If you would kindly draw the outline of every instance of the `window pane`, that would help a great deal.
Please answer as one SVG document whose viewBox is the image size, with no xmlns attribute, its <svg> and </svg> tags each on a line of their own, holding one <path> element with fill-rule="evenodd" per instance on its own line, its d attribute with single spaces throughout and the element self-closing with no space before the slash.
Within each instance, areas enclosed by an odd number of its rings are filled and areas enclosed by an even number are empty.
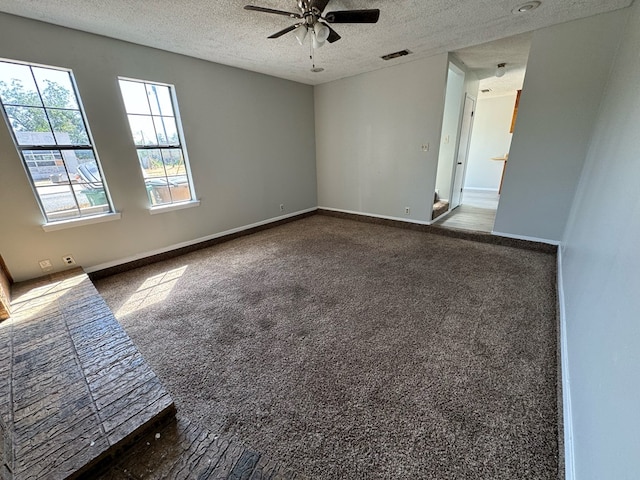
<svg viewBox="0 0 640 480">
<path fill-rule="evenodd" d="M 119 82 L 125 106 L 126 112 L 129 114 L 143 114 L 150 115 L 149 104 L 144 84 L 140 82 L 136 82 L 121 80 Z"/>
<path fill-rule="evenodd" d="M 104 188 L 102 179 L 92 150 L 88 149 L 84 150 L 63 150 L 62 153 L 68 171 L 72 181 L 76 183 L 85 184 L 93 188 Z"/>
<path fill-rule="evenodd" d="M 147 92 L 152 113 L 155 115 L 174 116 L 169 88 L 170 87 L 150 84 L 146 84 Z"/>
<path fill-rule="evenodd" d="M 76 206 L 75 198 L 69 185 L 60 185 L 58 186 L 40 186 L 36 188 L 47 217 L 51 221 L 67 219 L 79 216 L 79 212 Z"/>
<path fill-rule="evenodd" d="M 165 177 L 166 175 L 163 164 L 162 154 L 159 149 L 152 149 L 150 150 L 138 150 L 139 161 L 145 178 Z"/>
<path fill-rule="evenodd" d="M 42 106 L 42 104 L 29 66 L 16 64 L 5 62 L 0 62 L 0 98 L 5 105 L 10 104 L 26 106 Z"/>
<path fill-rule="evenodd" d="M 7 106 L 5 109 L 16 138 L 19 145 L 55 145 L 54 137 L 51 131 L 45 112 L 44 108 Z"/>
<path fill-rule="evenodd" d="M 108 200 L 104 188 L 96 188 L 90 185 L 84 184 L 75 184 L 73 187 L 82 214 L 95 214 L 108 212 L 109 210 Z"/>
<path fill-rule="evenodd" d="M 171 200 L 174 202 L 186 201 L 191 200 L 191 195 L 189 186 L 187 178 L 184 174 L 180 176 L 171 176 L 167 178 L 170 187 L 169 192 L 171 196 Z"/>
<path fill-rule="evenodd" d="M 45 107 L 51 107 L 77 109 L 79 108 L 76 100 L 73 86 L 68 72 L 64 71 L 45 68 L 33 67 L 33 72 Z"/>
<path fill-rule="evenodd" d="M 174 175 L 186 175 L 186 170 L 182 153 L 181 149 L 163 149 L 162 152 L 166 173 L 169 176 Z"/>
<path fill-rule="evenodd" d="M 179 145 L 180 143 L 175 118 L 171 117 L 162 117 L 167 137 L 167 143 L 171 145 Z"/>
<path fill-rule="evenodd" d="M 89 145 L 89 139 L 80 112 L 72 110 L 65 110 L 47 109 L 47 113 L 49 117 L 57 143 L 60 145 Z"/>
<path fill-rule="evenodd" d="M 157 137 L 158 145 L 168 145 L 167 136 L 164 127 L 162 117 L 153 116 L 153 120 Z"/>
<path fill-rule="evenodd" d="M 130 115 L 128 116 L 134 143 L 137 145 L 157 145 L 156 134 L 153 121 L 151 116 Z"/>
<path fill-rule="evenodd" d="M 171 195 L 169 191 L 169 184 L 166 177 L 160 177 L 158 178 L 146 178 L 145 183 L 150 201 L 152 205 L 159 205 L 171 203 Z"/>
<path fill-rule="evenodd" d="M 59 151 L 38 151 L 26 150 L 22 152 L 30 175 L 35 185 L 34 186 L 60 184 L 68 184 L 69 180 L 67 176 L 63 161 Z"/>
</svg>

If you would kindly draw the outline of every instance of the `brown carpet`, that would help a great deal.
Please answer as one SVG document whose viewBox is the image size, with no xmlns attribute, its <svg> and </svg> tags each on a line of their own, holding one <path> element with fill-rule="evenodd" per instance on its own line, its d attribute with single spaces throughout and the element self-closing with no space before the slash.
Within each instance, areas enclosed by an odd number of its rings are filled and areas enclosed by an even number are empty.
<svg viewBox="0 0 640 480">
<path fill-rule="evenodd" d="M 179 412 L 214 430 L 233 433 L 247 444 L 313 479 L 414 479 L 556 479 L 558 463 L 556 383 L 555 256 L 546 254 L 317 215 L 173 259 L 96 281 L 97 288 L 172 395 Z"/>
</svg>

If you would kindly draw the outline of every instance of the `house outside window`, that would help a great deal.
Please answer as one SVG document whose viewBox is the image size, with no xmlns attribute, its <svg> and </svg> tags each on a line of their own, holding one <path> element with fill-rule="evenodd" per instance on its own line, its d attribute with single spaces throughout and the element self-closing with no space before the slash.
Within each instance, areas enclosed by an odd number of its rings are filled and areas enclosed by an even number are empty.
<svg viewBox="0 0 640 480">
<path fill-rule="evenodd" d="M 40 206 L 47 223 L 57 222 L 112 213 L 113 208 L 99 163 L 71 70 L 27 64 L 9 60 L 0 60 L 0 101 L 4 115 Z"/>
<path fill-rule="evenodd" d="M 150 204 L 152 208 L 195 200 L 194 191 L 178 113 L 174 87 L 170 85 L 130 79 L 120 78 L 119 83 L 133 139 L 136 146 L 138 159 L 143 175 Z"/>
</svg>

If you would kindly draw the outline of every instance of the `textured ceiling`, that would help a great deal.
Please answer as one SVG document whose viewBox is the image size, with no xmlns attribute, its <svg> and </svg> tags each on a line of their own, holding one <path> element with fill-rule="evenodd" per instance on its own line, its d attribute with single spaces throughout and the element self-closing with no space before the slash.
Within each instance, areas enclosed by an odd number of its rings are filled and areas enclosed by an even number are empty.
<svg viewBox="0 0 640 480">
<path fill-rule="evenodd" d="M 530 32 L 455 51 L 455 56 L 474 71 L 480 80 L 480 89 L 490 89 L 489 93 L 480 92 L 480 97 L 488 97 L 504 95 L 522 88 L 532 37 Z M 495 76 L 498 63 L 505 63 L 505 75 L 499 78 Z"/>
<path fill-rule="evenodd" d="M 315 64 L 324 68 L 325 72 L 311 73 L 308 46 L 300 46 L 292 33 L 271 41 L 265 37 L 295 22 L 287 17 L 243 10 L 246 3 L 296 12 L 296 0 L 191 0 L 187 2 L 163 0 L 0 0 L 0 11 L 128 41 L 309 84 L 317 84 L 449 51 L 453 51 L 534 30 L 539 28 L 625 7 L 631 4 L 633 0 L 544 0 L 540 8 L 525 14 L 513 14 L 512 9 L 526 0 L 331 0 L 326 11 L 348 9 L 380 8 L 380 21 L 374 25 L 352 24 L 334 25 L 342 40 L 316 50 Z M 412 51 L 413 55 L 385 62 L 380 56 L 406 48 Z"/>
</svg>

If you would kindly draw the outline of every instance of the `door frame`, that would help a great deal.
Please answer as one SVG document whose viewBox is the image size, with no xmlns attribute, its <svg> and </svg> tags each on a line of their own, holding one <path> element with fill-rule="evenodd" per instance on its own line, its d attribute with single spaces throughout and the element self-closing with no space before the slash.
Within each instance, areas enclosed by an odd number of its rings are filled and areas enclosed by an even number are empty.
<svg viewBox="0 0 640 480">
<path fill-rule="evenodd" d="M 468 158 L 474 123 L 476 106 L 477 101 L 475 97 L 465 92 L 460 115 L 460 121 L 457 138 L 458 142 L 456 148 L 455 159 L 453 163 L 453 167 L 450 191 L 450 210 L 454 209 L 462 204 L 462 193 L 468 162 Z M 466 137 L 466 145 L 461 145 L 464 122 L 465 119 L 464 114 L 466 106 L 468 100 L 473 103 L 471 111 L 468 133 Z M 458 160 L 460 156 L 461 148 L 464 149 L 464 161 L 461 167 L 462 169 L 460 180 L 460 188 L 458 202 L 454 207 L 455 187 L 459 164 Z"/>
</svg>

